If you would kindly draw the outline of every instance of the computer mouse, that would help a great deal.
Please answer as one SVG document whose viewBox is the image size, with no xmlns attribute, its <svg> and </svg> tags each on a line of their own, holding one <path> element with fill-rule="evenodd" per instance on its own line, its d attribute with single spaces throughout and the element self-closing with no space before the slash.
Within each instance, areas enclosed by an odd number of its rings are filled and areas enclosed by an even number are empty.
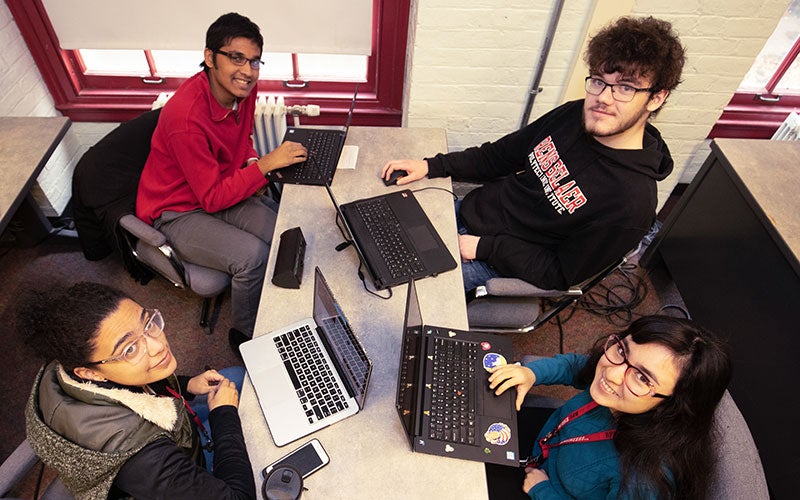
<svg viewBox="0 0 800 500">
<path fill-rule="evenodd" d="M 390 175 L 389 179 L 387 181 L 384 177 L 383 181 L 386 186 L 395 185 L 398 179 L 407 175 L 407 172 L 403 170 L 394 170 Z"/>
</svg>

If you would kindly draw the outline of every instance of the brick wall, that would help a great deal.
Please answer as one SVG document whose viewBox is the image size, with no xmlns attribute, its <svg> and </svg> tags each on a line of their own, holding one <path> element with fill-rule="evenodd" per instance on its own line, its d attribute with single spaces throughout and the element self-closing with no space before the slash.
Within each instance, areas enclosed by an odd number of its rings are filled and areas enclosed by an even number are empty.
<svg viewBox="0 0 800 500">
<path fill-rule="evenodd" d="M 531 2 L 527 0 L 414 0 L 404 122 L 409 126 L 446 128 L 450 150 L 458 150 L 497 138 L 518 127 L 552 7 L 551 2 Z M 662 203 L 679 179 L 687 183 L 708 154 L 706 135 L 788 5 L 789 0 L 635 0 L 632 14 L 661 17 L 673 22 L 690 55 L 683 82 L 655 121 L 667 140 L 676 161 L 676 172 L 659 186 Z M 58 113 L 4 1 L 0 10 L 0 61 L 5 69 L 0 78 L 4 90 L 0 99 L 0 115 L 52 116 Z M 593 0 L 566 1 L 541 84 L 544 91 L 537 96 L 530 118 L 534 119 L 558 104 L 573 60 L 580 47 Z M 48 215 L 60 214 L 69 199 L 72 168 L 82 153 L 115 125 L 107 123 L 75 123 L 39 178 L 37 197 Z"/>
<path fill-rule="evenodd" d="M 476 0 L 417 0 L 415 7 L 416 25 L 411 27 L 412 41 L 405 122 L 409 126 L 443 127 L 447 129 L 449 150 L 458 150 L 497 138 L 518 127 L 552 7 L 552 2 Z M 790 0 L 673 0 L 635 0 L 632 11 L 633 15 L 652 15 L 672 22 L 688 51 L 688 61 L 684 73 L 684 82 L 671 96 L 667 105 L 654 121 L 668 142 L 676 164 L 675 173 L 659 184 L 659 196 L 662 203 L 678 181 L 688 182 L 708 154 L 706 136 L 785 10 Z M 565 4 L 541 84 L 544 91 L 536 97 L 531 115 L 534 119 L 557 105 L 573 59 L 582 41 L 583 33 L 593 1 L 575 0 Z"/>
</svg>

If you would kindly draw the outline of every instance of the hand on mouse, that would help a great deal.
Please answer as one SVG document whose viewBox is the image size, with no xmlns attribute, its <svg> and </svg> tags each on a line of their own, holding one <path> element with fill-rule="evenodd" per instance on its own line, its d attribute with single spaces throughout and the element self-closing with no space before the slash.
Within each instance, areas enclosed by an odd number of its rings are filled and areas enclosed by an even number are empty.
<svg viewBox="0 0 800 500">
<path fill-rule="evenodd" d="M 428 173 L 428 165 L 426 160 L 391 160 L 384 165 L 381 172 L 381 176 L 384 182 L 388 181 L 393 172 L 400 170 L 407 174 L 403 177 L 399 178 L 396 183 L 398 185 L 404 185 L 425 177 Z"/>
</svg>

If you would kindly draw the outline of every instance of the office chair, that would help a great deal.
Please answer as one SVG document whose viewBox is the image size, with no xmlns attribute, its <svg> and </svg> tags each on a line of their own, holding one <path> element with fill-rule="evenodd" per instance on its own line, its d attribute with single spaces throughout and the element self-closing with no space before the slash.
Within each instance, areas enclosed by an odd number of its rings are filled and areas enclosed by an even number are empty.
<svg viewBox="0 0 800 500">
<path fill-rule="evenodd" d="M 190 263 L 181 259 L 171 247 L 165 235 L 135 216 L 135 202 L 139 179 L 150 150 L 150 141 L 161 111 L 155 109 L 119 125 L 85 153 L 77 165 L 73 177 L 73 209 L 78 235 L 85 257 L 90 260 L 99 260 L 116 250 L 132 277 L 144 284 L 158 274 L 178 288 L 191 290 L 204 299 L 199 324 L 207 334 L 211 334 L 225 292 L 232 278 L 226 273 Z M 211 302 L 216 296 L 216 301 L 211 311 Z"/>
<path fill-rule="evenodd" d="M 33 467 L 40 462 L 38 458 L 31 448 L 27 440 L 24 440 L 0 466 L 0 500 L 10 500 L 17 497 L 12 497 L 8 496 L 12 489 L 32 472 Z M 64 500 L 73 498 L 61 480 L 56 477 L 41 493 L 37 498 L 40 500 Z"/>
<path fill-rule="evenodd" d="M 500 277 L 490 279 L 483 285 L 467 292 L 467 311 L 470 331 L 494 333 L 526 333 L 534 330 L 580 299 L 589 290 L 627 262 L 627 256 L 623 256 L 593 276 L 565 290 L 544 290 L 521 279 Z"/>
</svg>

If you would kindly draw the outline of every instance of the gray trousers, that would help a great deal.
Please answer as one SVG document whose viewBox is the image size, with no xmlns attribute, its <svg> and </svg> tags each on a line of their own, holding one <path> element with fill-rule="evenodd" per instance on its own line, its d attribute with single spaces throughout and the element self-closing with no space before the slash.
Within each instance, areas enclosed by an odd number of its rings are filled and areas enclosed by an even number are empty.
<svg viewBox="0 0 800 500">
<path fill-rule="evenodd" d="M 272 238 L 277 216 L 277 203 L 264 196 L 252 196 L 225 210 L 211 214 L 201 210 L 186 212 L 165 211 L 155 222 L 154 226 L 165 234 L 180 257 L 192 263 L 226 272 L 232 276 L 232 326 L 247 335 L 252 336 L 262 288 Z"/>
</svg>

